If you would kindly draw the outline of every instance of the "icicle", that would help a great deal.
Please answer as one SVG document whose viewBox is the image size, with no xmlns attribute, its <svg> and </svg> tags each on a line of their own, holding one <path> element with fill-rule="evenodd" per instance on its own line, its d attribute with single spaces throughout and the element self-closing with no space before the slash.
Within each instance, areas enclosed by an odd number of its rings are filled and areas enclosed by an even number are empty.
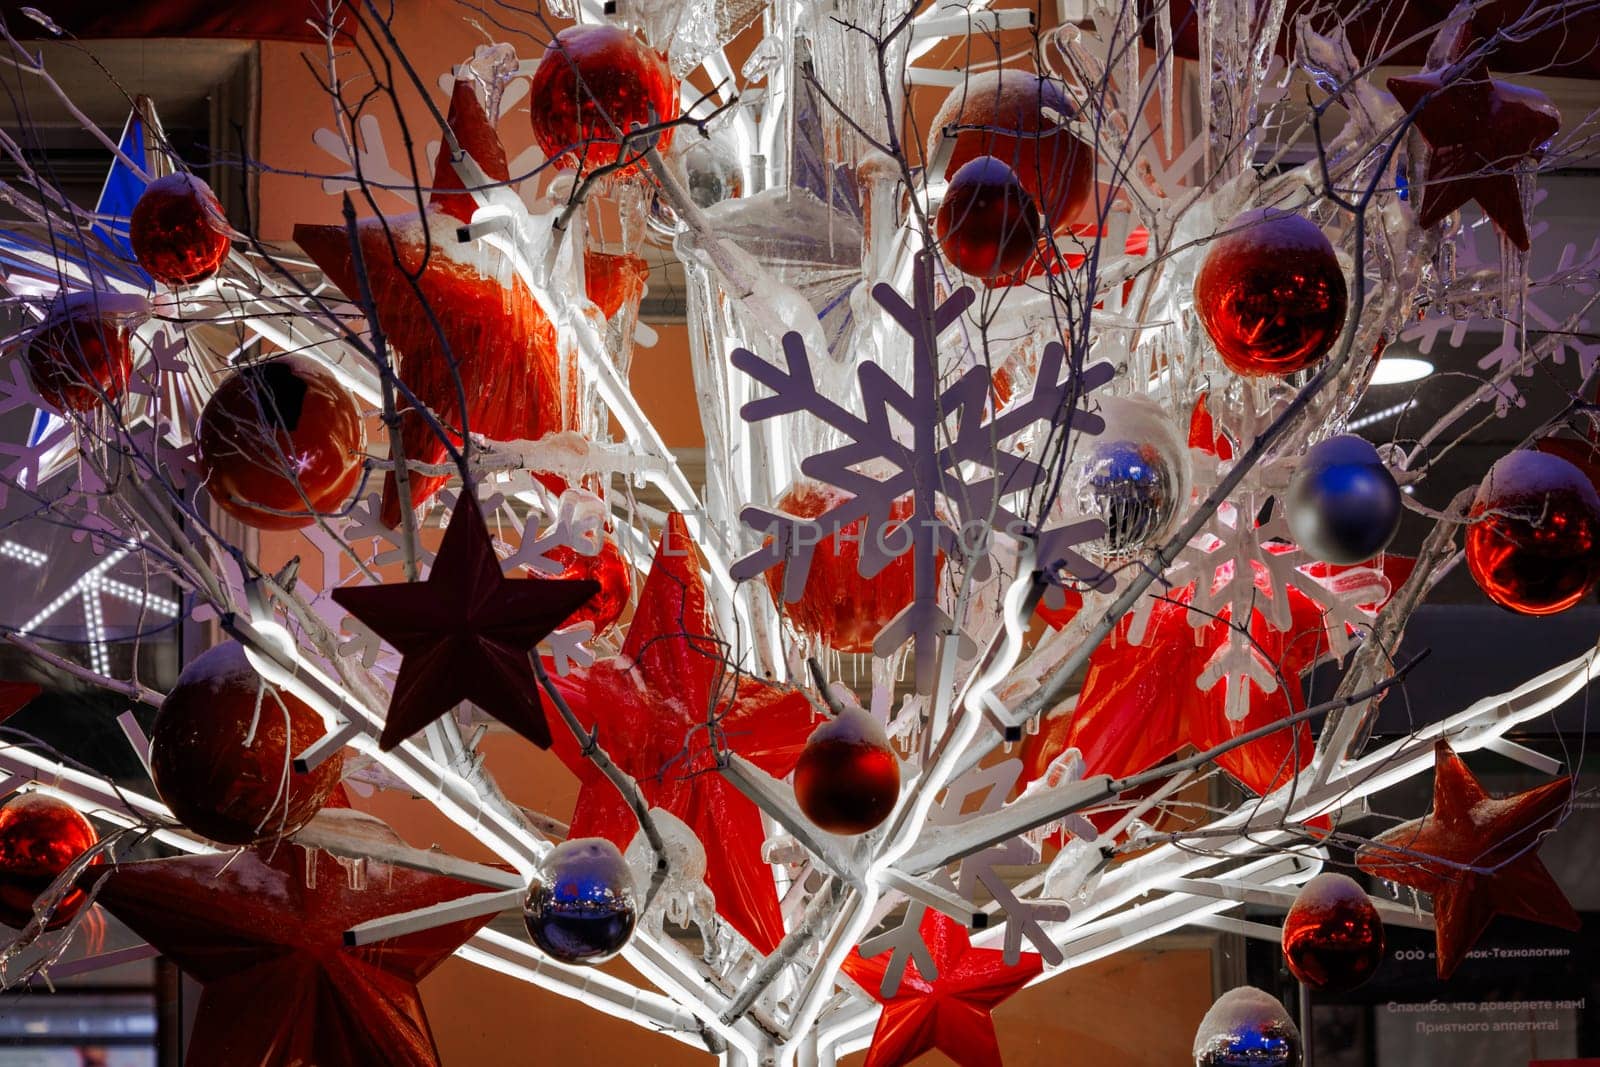
<svg viewBox="0 0 1600 1067">
<path fill-rule="evenodd" d="M 1156 50 L 1156 58 L 1159 65 L 1159 111 L 1163 138 L 1164 154 L 1170 159 L 1174 152 L 1175 127 L 1178 120 L 1177 98 L 1174 89 L 1176 62 L 1173 37 L 1170 3 L 1166 0 L 1156 0 L 1154 13 Z"/>
</svg>

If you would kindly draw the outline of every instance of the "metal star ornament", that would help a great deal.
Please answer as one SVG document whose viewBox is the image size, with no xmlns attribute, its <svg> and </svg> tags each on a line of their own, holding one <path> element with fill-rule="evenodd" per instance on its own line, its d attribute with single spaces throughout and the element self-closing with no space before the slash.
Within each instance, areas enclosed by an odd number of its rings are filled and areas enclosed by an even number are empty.
<svg viewBox="0 0 1600 1067">
<path fill-rule="evenodd" d="M 1542 836 L 1555 827 L 1572 795 L 1572 778 L 1564 777 L 1506 798 L 1491 797 L 1445 740 L 1437 742 L 1433 807 L 1427 816 L 1395 827 L 1362 848 L 1357 857 L 1358 867 L 1370 874 L 1432 895 L 1437 936 L 1437 969 L 1440 980 L 1448 979 L 1497 915 L 1507 915 L 1572 931 L 1582 924 L 1577 912 L 1536 854 Z"/>
<path fill-rule="evenodd" d="M 379 745 L 386 752 L 466 700 L 542 748 L 552 743 L 530 657 L 538 643 L 554 631 L 600 589 L 596 581 L 505 577 L 479 507 L 470 490 L 461 492 L 426 581 L 334 589 L 333 599 L 398 651 L 403 656 Z"/>
<path fill-rule="evenodd" d="M 1420 179 L 1421 189 L 1417 210 L 1418 224 L 1429 228 L 1470 201 L 1476 202 L 1510 242 L 1526 252 L 1530 242 L 1514 168 L 1525 158 L 1537 157 L 1561 126 L 1560 113 L 1543 93 L 1491 78 L 1481 60 L 1463 65 L 1454 64 L 1416 75 L 1389 79 L 1386 85 L 1404 110 L 1415 113 L 1414 125 L 1430 151 Z"/>
</svg>

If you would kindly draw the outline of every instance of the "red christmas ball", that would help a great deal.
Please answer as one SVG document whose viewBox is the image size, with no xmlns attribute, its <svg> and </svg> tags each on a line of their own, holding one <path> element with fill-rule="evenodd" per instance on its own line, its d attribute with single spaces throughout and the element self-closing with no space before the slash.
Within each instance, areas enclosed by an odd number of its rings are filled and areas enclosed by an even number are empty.
<svg viewBox="0 0 1600 1067">
<path fill-rule="evenodd" d="M 986 279 L 1010 275 L 1021 269 L 1034 254 L 1040 230 L 1037 206 L 1009 166 L 992 156 L 981 156 L 963 165 L 952 178 L 936 217 L 936 233 L 942 250 L 955 267 L 967 274 Z"/>
<path fill-rule="evenodd" d="M 1471 576 L 1490 599 L 1506 608 L 1526 615 L 1547 615 L 1563 611 L 1581 600 L 1600 580 L 1600 496 L 1583 472 L 1565 459 L 1541 451 L 1519 450 L 1504 456 L 1492 466 L 1478 490 L 1469 514 L 1465 552 Z"/>
<path fill-rule="evenodd" d="M 887 544 L 898 545 L 904 538 L 902 523 L 912 515 L 913 501 L 908 495 L 891 506 L 891 523 L 881 531 L 867 531 L 865 518 L 857 520 L 817 543 L 802 596 L 783 609 L 798 630 L 841 652 L 870 653 L 876 635 L 913 600 L 915 564 L 911 554 L 900 555 L 871 579 L 862 577 L 859 570 L 862 538 L 882 536 Z M 831 486 L 803 479 L 791 486 L 777 501 L 777 510 L 801 518 L 815 518 L 851 499 L 850 494 Z M 767 583 L 775 599 L 782 603 L 785 567 L 776 567 L 766 573 Z M 943 554 L 937 558 L 942 572 Z"/>
<path fill-rule="evenodd" d="M 629 565 L 612 536 L 602 535 L 600 552 L 594 555 L 585 555 L 570 546 L 559 546 L 545 553 L 546 558 L 562 567 L 561 573 L 552 576 L 561 579 L 590 579 L 599 583 L 601 589 L 562 625 L 570 627 L 585 621 L 593 622 L 596 635 L 605 633 L 619 621 L 629 601 L 632 585 Z"/>
<path fill-rule="evenodd" d="M 862 834 L 881 824 L 893 812 L 900 786 L 900 765 L 882 726 L 865 711 L 848 705 L 841 715 L 820 725 L 809 737 L 794 770 L 794 794 L 803 813 L 813 824 L 830 833 L 844 835 Z"/>
<path fill-rule="evenodd" d="M 188 173 L 176 173 L 152 181 L 141 195 L 130 217 L 130 239 L 138 263 L 151 277 L 171 287 L 197 282 L 215 274 L 229 253 L 231 240 L 223 211 L 208 184 Z"/>
<path fill-rule="evenodd" d="M 32 921 L 35 901 L 65 869 L 97 843 L 97 834 L 86 818 L 68 803 L 37 793 L 21 793 L 0 806 L 0 924 L 22 930 Z M 88 900 L 84 891 L 74 889 L 59 900 L 45 928 L 55 930 L 69 923 Z"/>
<path fill-rule="evenodd" d="M 365 430 L 354 400 L 327 369 L 306 357 L 290 354 L 240 368 L 219 387 L 203 409 L 197 434 L 201 469 L 209 492 L 220 507 L 244 523 L 259 529 L 282 530 L 301 528 L 315 521 L 316 514 L 338 511 L 360 481 L 364 460 Z"/>
<path fill-rule="evenodd" d="M 629 31 L 609 24 L 571 26 L 557 33 L 535 71 L 530 84 L 531 115 L 535 140 L 544 154 L 560 168 L 591 170 L 618 162 L 623 137 L 634 129 L 673 120 L 679 116 L 678 84 L 663 58 Z M 632 173 L 648 144 L 635 143 L 630 146 L 630 163 L 617 173 Z M 670 127 L 661 133 L 656 146 L 664 153 L 670 145 L 673 131 Z"/>
<path fill-rule="evenodd" d="M 152 777 L 160 797 L 185 826 L 209 839 L 231 845 L 251 845 L 294 834 L 312 819 L 339 783 L 343 767 L 342 754 L 337 753 L 303 774 L 293 768 L 292 759 L 325 733 L 322 717 L 293 695 L 267 685 L 251 667 L 240 644 L 228 641 L 201 654 L 186 666 L 158 712 L 151 735 L 150 758 Z"/>
<path fill-rule="evenodd" d="M 1018 69 L 1001 69 L 969 75 L 964 84 L 951 90 L 932 123 L 928 159 L 934 160 L 943 130 L 960 126 L 944 173 L 952 175 L 980 156 L 992 156 L 1010 167 L 1044 218 L 1047 230 L 1059 234 L 1076 222 L 1093 197 L 1095 162 L 1093 150 L 1059 123 L 1077 114 L 1061 83 Z"/>
<path fill-rule="evenodd" d="M 1361 886 L 1345 874 L 1325 873 L 1311 880 L 1301 890 L 1285 919 L 1282 934 L 1282 945 L 1288 967 L 1299 981 L 1318 992 L 1345 992 L 1360 986 L 1372 976 L 1384 956 L 1385 938 L 1383 924 L 1375 906 Z"/>
<path fill-rule="evenodd" d="M 85 292 L 73 294 L 54 305 L 45 321 L 32 334 L 25 354 L 30 380 L 42 399 L 59 410 L 91 411 L 103 401 L 115 402 L 125 390 L 132 370 L 129 328 L 131 305 L 127 298 L 112 293 Z"/>
<path fill-rule="evenodd" d="M 1286 375 L 1308 368 L 1326 356 L 1342 329 L 1347 306 L 1346 282 L 1330 241 L 1314 223 L 1291 213 L 1268 208 L 1242 213 L 1229 224 L 1226 232 L 1211 242 L 1195 282 L 1195 310 L 1226 365 L 1237 374 L 1249 376 Z"/>
</svg>

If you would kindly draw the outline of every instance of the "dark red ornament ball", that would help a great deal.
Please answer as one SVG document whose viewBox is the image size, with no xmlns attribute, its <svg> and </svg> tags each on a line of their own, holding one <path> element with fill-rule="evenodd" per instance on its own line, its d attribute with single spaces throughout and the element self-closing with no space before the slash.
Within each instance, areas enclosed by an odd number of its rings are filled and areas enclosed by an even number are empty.
<svg viewBox="0 0 1600 1067">
<path fill-rule="evenodd" d="M 814 825 L 832 834 L 853 835 L 864 833 L 878 826 L 892 813 L 899 794 L 900 776 L 899 761 L 891 747 L 883 727 L 864 710 L 847 705 L 843 713 L 819 726 L 809 737 L 795 768 L 794 782 L 795 796 L 802 811 Z"/>
<path fill-rule="evenodd" d="M 1021 269 L 1035 253 L 1040 232 L 1038 209 L 1010 166 L 991 156 L 981 156 L 963 165 L 952 177 L 936 218 L 936 231 L 940 246 L 951 263 L 964 273 L 986 279 L 1010 275 Z"/>
<path fill-rule="evenodd" d="M 1492 466 L 1478 490 L 1469 515 L 1465 549 L 1469 571 L 1480 588 L 1497 604 L 1524 615 L 1549 615 L 1576 605 L 1600 580 L 1600 497 L 1584 472 L 1563 458 L 1540 451 L 1519 450 L 1504 456 Z"/>
<path fill-rule="evenodd" d="M 1196 311 L 1223 361 L 1235 373 L 1246 376 L 1287 375 L 1313 366 L 1329 352 L 1342 329 L 1347 307 L 1346 281 L 1330 240 L 1313 222 L 1291 213 L 1269 208 L 1242 213 L 1210 245 L 1195 282 Z"/>
<path fill-rule="evenodd" d="M 1047 230 L 1058 234 L 1069 228 L 1088 207 L 1095 188 L 1095 157 L 1091 148 L 1068 131 L 1063 123 L 1077 112 L 1060 82 L 1019 69 L 1011 68 L 972 74 L 950 92 L 933 120 L 928 160 L 934 160 L 943 132 L 956 126 L 955 143 L 944 173 L 951 176 L 979 156 L 993 156 L 1010 167 L 1041 213 Z"/>
<path fill-rule="evenodd" d="M 635 129 L 673 120 L 679 116 L 678 84 L 664 60 L 631 32 L 613 24 L 577 25 L 561 30 L 547 48 L 530 82 L 530 110 L 535 140 L 545 155 L 561 168 L 589 171 L 618 162 L 624 135 Z M 618 174 L 634 172 L 647 144 L 631 144 L 628 163 Z M 665 153 L 671 142 L 672 127 L 661 132 L 656 147 Z"/>
<path fill-rule="evenodd" d="M 217 390 L 202 411 L 198 432 L 200 465 L 208 490 L 218 506 L 246 524 L 259 529 L 280 530 L 300 528 L 315 522 L 316 515 L 338 511 L 358 485 L 364 464 L 365 430 L 355 401 L 328 370 L 305 356 L 287 355 L 237 369 Z"/>
<path fill-rule="evenodd" d="M 910 495 L 891 506 L 891 521 L 880 530 L 867 530 L 867 519 L 861 519 L 818 541 L 801 597 L 783 608 L 797 630 L 840 652 L 869 653 L 877 634 L 913 600 L 915 569 L 911 553 L 900 555 L 870 579 L 860 576 L 862 538 L 882 537 L 887 545 L 897 546 L 910 536 L 904 525 L 914 509 Z M 815 518 L 849 500 L 851 495 L 837 488 L 803 478 L 792 485 L 777 501 L 777 510 L 801 518 Z M 785 567 L 776 567 L 765 573 L 773 598 L 782 603 Z M 938 567 L 942 571 L 943 555 L 938 555 Z"/>
<path fill-rule="evenodd" d="M 54 306 L 46 319 L 30 338 L 25 355 L 30 381 L 43 400 L 59 410 L 91 411 L 104 401 L 114 402 L 125 392 L 132 368 L 128 317 L 121 313 L 120 298 L 108 293 L 79 293 Z"/>
<path fill-rule="evenodd" d="M 1345 992 L 1356 988 L 1370 979 L 1384 956 L 1385 938 L 1382 920 L 1369 896 L 1351 877 L 1336 873 L 1325 873 L 1311 880 L 1301 890 L 1285 918 L 1282 934 L 1282 945 L 1288 967 L 1298 980 L 1317 992 Z"/>
<path fill-rule="evenodd" d="M 559 579 L 590 579 L 599 583 L 600 589 L 594 596 L 568 618 L 563 627 L 571 627 L 585 621 L 593 622 L 596 636 L 609 631 L 620 619 L 628 604 L 632 587 L 630 567 L 613 537 L 607 534 L 602 536 L 600 552 L 593 555 L 586 555 L 569 546 L 560 546 L 547 552 L 546 558 L 564 568 L 552 577 Z"/>
<path fill-rule="evenodd" d="M 70 804 L 38 793 L 21 793 L 0 806 L 0 923 L 15 929 L 25 928 L 32 920 L 35 901 L 65 869 L 96 844 L 98 837 L 90 822 Z M 83 890 L 74 890 L 61 897 L 45 929 L 57 929 L 69 923 L 88 900 Z"/>
<path fill-rule="evenodd" d="M 320 810 L 342 778 L 343 758 L 338 752 L 304 774 L 293 769 L 292 759 L 325 733 L 322 717 L 292 694 L 266 685 L 250 665 L 240 644 L 228 641 L 201 654 L 186 666 L 158 712 L 151 735 L 150 756 L 152 776 L 159 796 L 185 826 L 209 839 L 231 845 L 251 845 L 296 833 Z"/>
<path fill-rule="evenodd" d="M 130 217 L 130 240 L 139 265 L 153 278 L 169 286 L 186 285 L 215 275 L 230 251 L 231 241 L 224 213 L 208 184 L 189 173 L 176 173 L 152 181 L 141 195 Z"/>
</svg>

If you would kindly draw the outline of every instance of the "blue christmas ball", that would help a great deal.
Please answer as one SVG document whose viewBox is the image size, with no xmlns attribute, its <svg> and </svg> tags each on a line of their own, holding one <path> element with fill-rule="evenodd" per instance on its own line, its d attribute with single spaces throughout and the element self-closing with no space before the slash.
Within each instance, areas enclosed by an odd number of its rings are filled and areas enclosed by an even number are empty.
<svg viewBox="0 0 1600 1067">
<path fill-rule="evenodd" d="M 1360 438 L 1347 435 L 1329 439 L 1312 447 L 1292 478 L 1285 503 L 1289 527 L 1296 542 L 1312 556 L 1329 564 L 1348 565 L 1365 562 L 1384 550 L 1397 532 L 1402 512 L 1401 491 L 1372 444 Z"/>
<path fill-rule="evenodd" d="M 628 943 L 637 921 L 636 893 L 632 875 L 617 847 L 602 838 L 581 838 L 566 841 L 552 849 L 544 868 L 531 887 L 524 908 L 525 924 L 535 944 L 554 959 L 571 964 L 599 963 L 615 955 Z"/>
<path fill-rule="evenodd" d="M 1304 1046 L 1298 1029 L 1279 1000 L 1262 990 L 1247 986 L 1229 991 L 1217 1000 L 1201 1022 L 1192 1048 L 1196 1067 L 1302 1067 Z"/>
</svg>

